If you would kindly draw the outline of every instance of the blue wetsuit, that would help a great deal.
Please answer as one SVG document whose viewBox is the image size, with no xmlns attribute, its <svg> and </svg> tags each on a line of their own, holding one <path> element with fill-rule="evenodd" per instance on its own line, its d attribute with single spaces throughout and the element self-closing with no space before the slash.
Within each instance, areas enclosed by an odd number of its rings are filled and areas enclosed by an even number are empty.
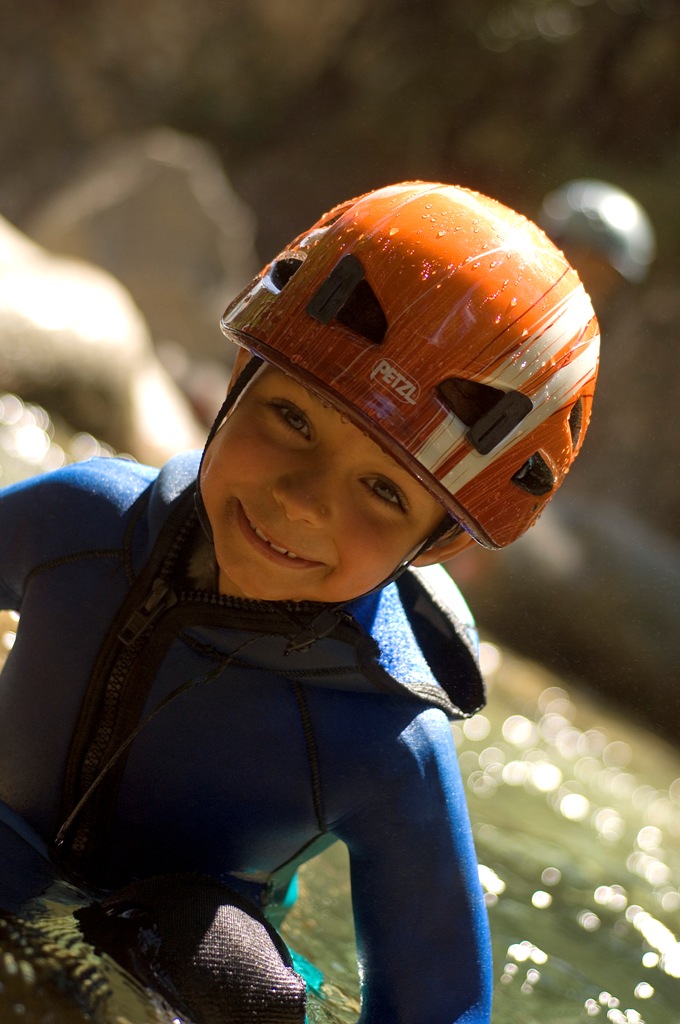
<svg viewBox="0 0 680 1024">
<path fill-rule="evenodd" d="M 191 561 L 201 544 L 192 506 L 199 452 L 173 458 L 160 472 L 122 460 L 92 460 L 0 491 L 0 606 L 21 612 L 20 629 L 0 681 L 0 797 L 50 844 L 82 795 L 90 791 L 66 834 L 63 857 L 84 877 L 107 889 L 165 871 L 201 871 L 230 883 L 273 914 L 297 866 L 332 840 L 341 839 L 349 848 L 354 915 L 362 979 L 362 1024 L 485 1024 L 490 1015 L 490 957 L 488 929 L 462 786 L 448 719 L 472 714 L 484 701 L 475 655 L 475 635 L 457 591 L 443 569 L 406 573 L 398 583 L 351 603 L 334 631 L 305 650 L 286 652 L 291 639 L 319 612 L 319 607 L 226 598 L 197 585 Z M 145 721 L 133 743 L 124 740 Z"/>
</svg>

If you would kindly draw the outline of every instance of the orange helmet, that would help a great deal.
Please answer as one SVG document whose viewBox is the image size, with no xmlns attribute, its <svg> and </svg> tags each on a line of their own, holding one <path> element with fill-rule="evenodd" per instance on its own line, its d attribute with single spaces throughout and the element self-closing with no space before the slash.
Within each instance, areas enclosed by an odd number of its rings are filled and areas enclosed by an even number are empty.
<svg viewBox="0 0 680 1024">
<path fill-rule="evenodd" d="M 599 331 L 589 296 L 563 255 L 534 224 L 496 201 L 464 188 L 413 181 L 383 188 L 337 206 L 279 255 L 229 306 L 221 322 L 226 336 L 328 399 L 414 475 L 480 544 L 494 549 L 511 543 L 534 522 L 563 479 L 579 449 L 589 420 L 598 363 Z"/>
</svg>

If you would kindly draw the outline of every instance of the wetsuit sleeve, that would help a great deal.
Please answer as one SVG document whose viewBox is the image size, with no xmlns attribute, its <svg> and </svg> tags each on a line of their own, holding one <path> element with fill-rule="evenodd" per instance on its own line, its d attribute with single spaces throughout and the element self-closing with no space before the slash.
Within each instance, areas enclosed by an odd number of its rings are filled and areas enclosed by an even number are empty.
<svg viewBox="0 0 680 1024">
<path fill-rule="evenodd" d="M 401 733 L 399 751 L 387 774 L 382 769 L 378 785 L 369 784 L 365 802 L 339 830 L 350 851 L 352 893 L 362 989 L 361 1024 L 489 1024 L 491 997 L 491 958 L 487 916 L 479 880 L 466 803 L 449 723 L 441 712 L 430 710 L 423 712 Z"/>
<path fill-rule="evenodd" d="M 0 608 L 19 611 L 25 578 L 30 569 L 31 558 L 30 553 L 36 532 L 44 528 L 43 519 L 49 506 L 49 496 L 31 480 L 0 490 Z"/>
<path fill-rule="evenodd" d="M 112 535 L 120 543 L 120 523 L 135 499 L 158 474 L 158 470 L 132 463 L 127 460 L 96 458 L 41 475 L 0 490 L 0 608 L 19 610 L 27 577 L 39 567 L 73 557 L 83 550 L 101 553 L 109 547 Z"/>
<path fill-rule="evenodd" d="M 91 532 L 84 507 L 87 501 L 88 490 L 87 469 L 84 482 L 79 482 L 84 463 L 33 477 L 0 490 L 0 608 L 19 611 L 28 577 L 39 565 L 68 555 L 81 547 L 85 533 Z"/>
</svg>

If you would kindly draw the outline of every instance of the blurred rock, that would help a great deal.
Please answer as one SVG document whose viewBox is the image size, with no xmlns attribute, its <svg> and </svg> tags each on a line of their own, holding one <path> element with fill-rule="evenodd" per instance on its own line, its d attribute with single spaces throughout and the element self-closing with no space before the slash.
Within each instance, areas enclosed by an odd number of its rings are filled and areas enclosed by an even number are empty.
<svg viewBox="0 0 680 1024">
<path fill-rule="evenodd" d="M 108 270 L 127 287 L 149 323 L 154 340 L 171 373 L 176 374 L 205 419 L 211 420 L 222 400 L 233 355 L 219 328 L 219 318 L 230 301 L 260 268 L 255 249 L 255 219 L 248 206 L 234 193 L 211 146 L 195 138 L 163 128 L 101 147 L 67 186 L 56 193 L 33 216 L 27 226 L 30 236 L 55 251 L 90 261 Z"/>
<path fill-rule="evenodd" d="M 564 494 L 547 509 L 535 527 L 511 547 L 495 553 L 469 549 L 447 566 L 469 601 L 480 627 L 511 648 L 539 660 L 565 678 L 580 682 L 646 721 L 651 728 L 676 742 L 680 731 L 680 691 L 677 683 L 680 660 L 680 544 L 614 505 Z"/>
<path fill-rule="evenodd" d="M 146 322 L 125 288 L 105 271 L 85 262 L 52 255 L 0 217 L 0 390 L 12 391 L 27 400 L 41 403 L 51 414 L 62 418 L 74 430 L 87 431 L 115 448 L 150 464 L 160 464 L 176 451 L 203 445 L 204 432 L 186 401 L 156 357 Z"/>
</svg>

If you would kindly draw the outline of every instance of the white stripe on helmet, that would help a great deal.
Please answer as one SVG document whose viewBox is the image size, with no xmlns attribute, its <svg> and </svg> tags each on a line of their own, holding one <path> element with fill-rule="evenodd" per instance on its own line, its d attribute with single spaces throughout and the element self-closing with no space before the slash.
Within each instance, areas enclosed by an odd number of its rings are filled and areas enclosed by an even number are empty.
<svg viewBox="0 0 680 1024">
<path fill-rule="evenodd" d="M 592 376 L 599 345 L 599 335 L 592 338 L 575 359 L 556 372 L 546 384 L 539 394 L 533 396 L 534 407 L 517 428 L 486 456 L 472 450 L 440 481 L 447 490 L 454 495 L 479 473 L 516 444 L 518 436 L 532 431 L 560 408 L 567 404 L 570 399 L 580 391 L 585 381 Z"/>
<path fill-rule="evenodd" d="M 533 394 L 529 385 L 532 378 L 539 374 L 546 362 L 556 357 L 569 341 L 578 334 L 594 315 L 590 299 L 582 286 L 578 287 L 543 316 L 542 323 L 549 326 L 540 327 L 523 343 L 523 357 L 511 356 L 495 370 L 494 375 L 480 381 L 496 387 L 501 382 L 510 389 L 525 391 L 533 401 L 534 409 L 508 437 L 487 456 L 472 452 L 441 481 L 451 491 L 447 480 L 456 481 L 461 470 L 463 479 L 455 485 L 456 489 L 475 476 L 484 466 L 489 464 L 523 433 L 535 427 L 566 402 L 577 384 L 591 375 L 596 365 L 599 349 L 599 336 L 590 339 L 565 370 L 554 372 L 538 394 Z M 464 443 L 468 427 L 454 414 L 450 412 L 416 453 L 416 459 L 435 476 L 438 468 Z M 469 470 L 463 473 L 461 467 L 469 462 Z M 545 408 L 549 399 L 551 408 Z"/>
</svg>

